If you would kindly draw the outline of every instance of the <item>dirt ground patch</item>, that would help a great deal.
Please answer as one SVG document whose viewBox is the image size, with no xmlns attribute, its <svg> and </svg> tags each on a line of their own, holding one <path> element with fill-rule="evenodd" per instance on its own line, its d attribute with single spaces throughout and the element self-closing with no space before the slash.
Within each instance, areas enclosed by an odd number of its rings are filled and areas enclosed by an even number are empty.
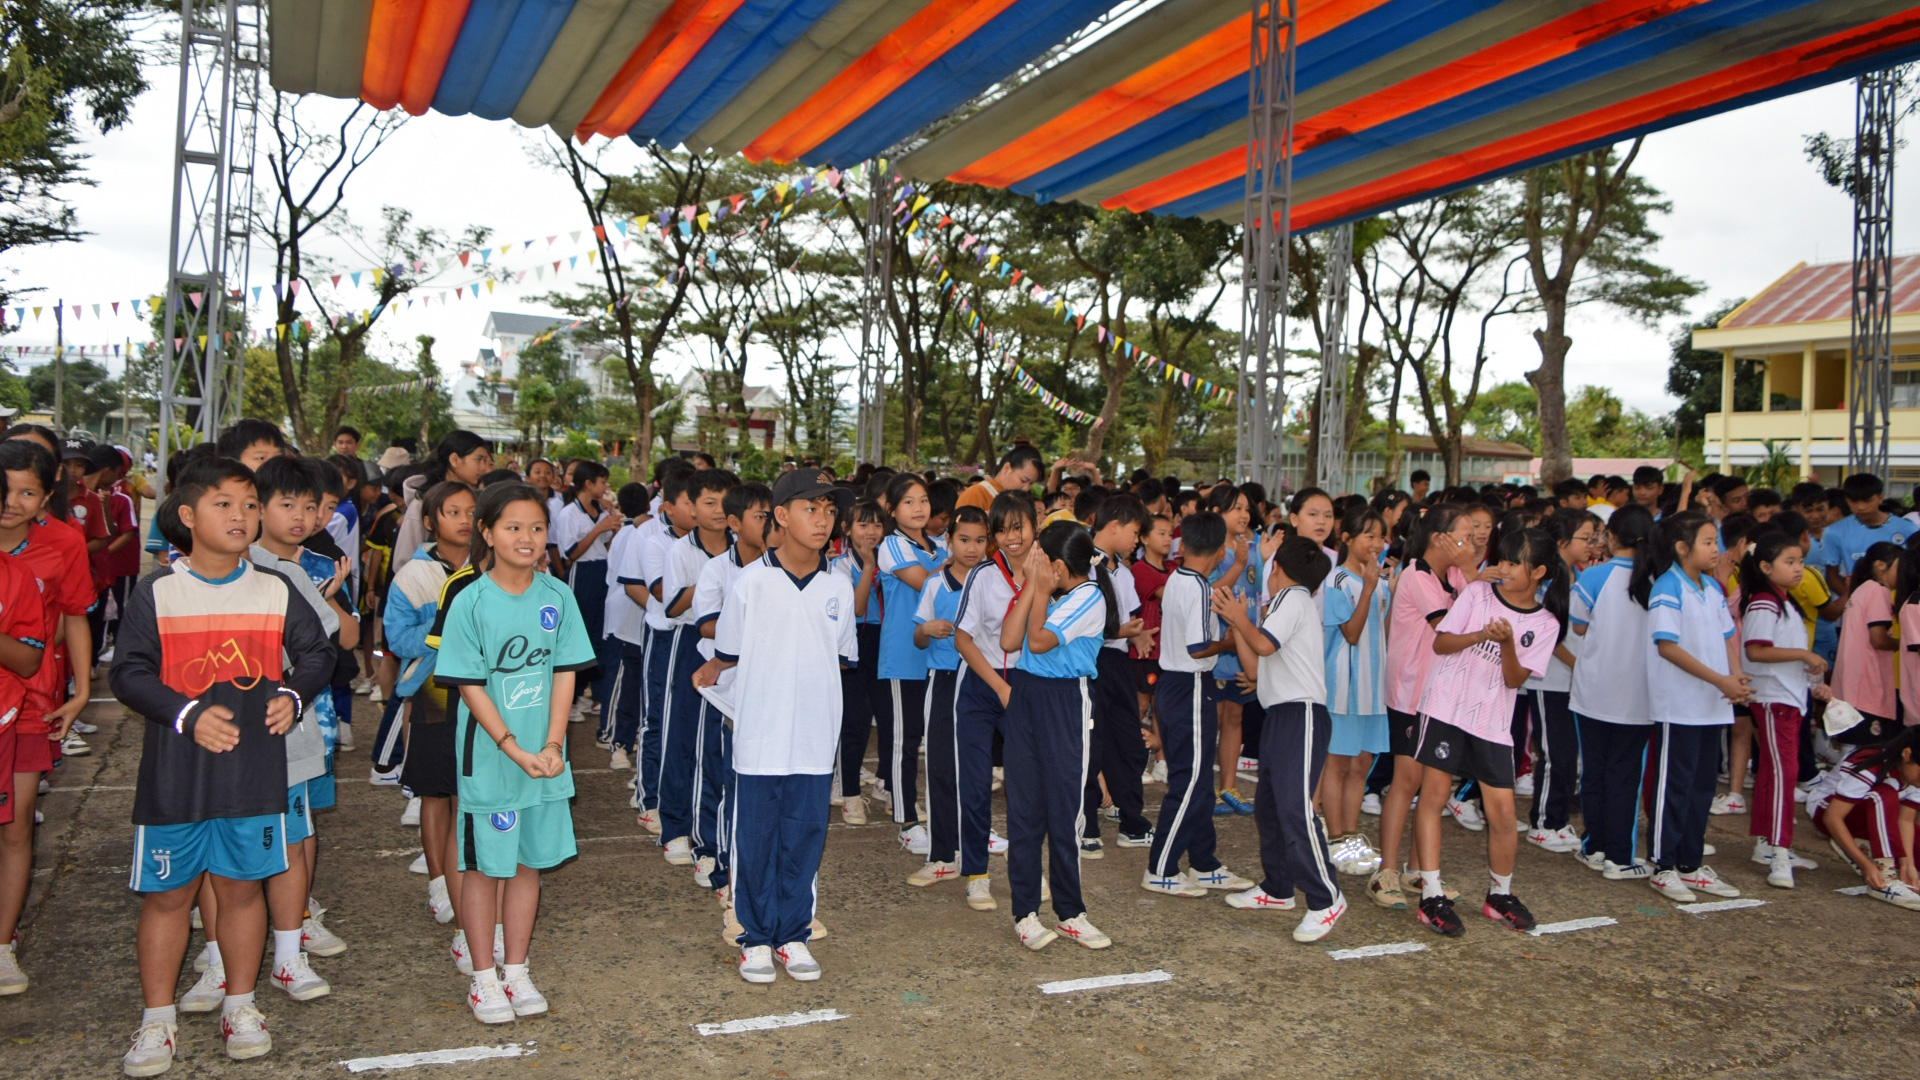
<svg viewBox="0 0 1920 1080">
<path fill-rule="evenodd" d="M 549 1016 L 490 1029 L 473 1021 L 445 947 L 451 933 L 427 914 L 423 877 L 408 873 L 419 831 L 398 825 L 399 792 L 362 783 L 378 707 L 355 699 L 362 750 L 340 758 L 340 807 L 317 817 L 322 843 L 318 896 L 349 951 L 314 963 L 334 993 L 303 1005 L 264 987 L 259 991 L 276 1049 L 258 1063 L 226 1060 L 213 1016 L 183 1016 L 174 1076 L 348 1077 L 347 1059 L 475 1046 L 521 1046 L 524 1057 L 405 1069 L 390 1076 L 743 1077 L 1026 1076 L 1613 1077 L 1888 1077 L 1913 1075 L 1920 1004 L 1920 915 L 1834 891 L 1858 880 L 1803 834 L 1797 847 L 1823 862 L 1791 891 L 1772 889 L 1747 855 L 1744 815 L 1711 819 L 1716 868 L 1764 907 L 1702 915 L 1683 914 L 1642 884 L 1605 882 L 1573 861 L 1523 844 L 1515 887 L 1543 923 L 1606 916 L 1616 925 L 1536 938 L 1507 932 L 1469 912 L 1467 936 L 1451 942 L 1364 900 L 1362 879 L 1342 878 L 1354 908 L 1326 942 L 1304 947 L 1287 937 L 1297 914 L 1238 912 L 1218 901 L 1153 897 L 1138 887 L 1146 852 L 1114 849 L 1083 868 L 1091 917 L 1116 943 L 1099 953 L 1059 943 L 1036 955 L 1015 944 L 1000 860 L 994 860 L 1000 912 L 970 911 L 957 883 L 914 889 L 903 882 L 917 864 L 885 825 L 831 828 L 821 875 L 822 981 L 751 987 L 736 977 L 711 896 L 660 857 L 625 805 L 624 774 L 609 773 L 585 723 L 571 728 L 581 857 L 549 875 L 530 963 L 553 1008 Z M 91 708 L 95 754 L 63 764 L 48 795 L 20 956 L 33 988 L 0 1002 L 0 1076 L 47 1078 L 114 1076 L 140 1009 L 133 936 L 137 899 L 127 888 L 131 805 L 142 723 L 108 701 Z M 1485 841 L 1448 823 L 1444 863 L 1477 912 Z M 821 1009 L 847 1018 L 778 1030 L 701 1036 L 694 1025 Z M 1221 820 L 1221 857 L 1256 878 L 1257 840 L 1250 817 Z M 1048 996 L 1038 983 L 1160 970 L 1166 981 Z M 1400 942 L 1428 946 L 1418 953 L 1336 962 L 1329 951 Z"/>
</svg>

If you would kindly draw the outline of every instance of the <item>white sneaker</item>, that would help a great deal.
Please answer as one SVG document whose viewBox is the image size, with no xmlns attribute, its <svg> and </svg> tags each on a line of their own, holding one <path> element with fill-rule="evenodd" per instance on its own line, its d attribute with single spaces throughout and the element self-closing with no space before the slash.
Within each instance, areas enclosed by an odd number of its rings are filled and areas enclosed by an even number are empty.
<svg viewBox="0 0 1920 1080">
<path fill-rule="evenodd" d="M 409 872 L 424 875 L 430 872 L 424 851 L 408 866 Z"/>
<path fill-rule="evenodd" d="M 409 799 L 400 818 L 400 824 L 404 827 L 419 827 L 422 801 L 420 797 L 415 796 Z"/>
<path fill-rule="evenodd" d="M 1257 775 L 1259 766 L 1257 759 L 1241 756 L 1236 763 L 1236 770 L 1239 774 L 1251 777 Z"/>
<path fill-rule="evenodd" d="M 1810 789 L 1808 785 L 1796 785 L 1794 792 L 1794 800 L 1796 804 L 1805 804 L 1808 798 Z"/>
<path fill-rule="evenodd" d="M 1714 796 L 1710 805 L 1710 814 L 1717 816 L 1748 813 L 1747 803 L 1739 793 L 1730 792 Z"/>
<path fill-rule="evenodd" d="M 862 796 L 857 795 L 842 798 L 841 809 L 843 823 L 849 826 L 865 826 L 868 822 L 865 805 L 865 800 Z"/>
<path fill-rule="evenodd" d="M 570 708 L 568 715 L 569 723 L 575 723 L 581 722 L 587 717 L 587 707 L 590 699 L 586 697 L 575 698 Z"/>
<path fill-rule="evenodd" d="M 1317 910 L 1310 909 L 1292 932 L 1294 940 L 1304 943 L 1314 942 L 1326 936 L 1347 910 L 1347 905 L 1343 895 L 1337 894 L 1332 905 L 1329 909 Z"/>
<path fill-rule="evenodd" d="M 1363 834 L 1355 833 L 1337 839 L 1330 844 L 1331 851 L 1330 859 L 1338 872 L 1355 876 L 1370 877 L 1382 864 L 1382 855 L 1371 846 Z"/>
<path fill-rule="evenodd" d="M 341 752 L 348 752 L 354 750 L 356 746 L 353 735 L 352 723 L 343 721 L 337 724 L 336 749 Z"/>
<path fill-rule="evenodd" d="M 942 881 L 958 879 L 960 875 L 959 864 L 953 861 L 929 861 L 907 878 L 907 884 L 917 887 L 926 887 Z"/>
<path fill-rule="evenodd" d="M 369 692 L 368 699 L 370 703 L 378 704 L 386 701 L 387 697 L 386 693 L 380 685 L 376 684 Z"/>
<path fill-rule="evenodd" d="M 84 721 L 76 720 L 70 725 L 70 730 L 84 736 L 95 734 L 99 731 L 98 726 Z M 106 661 L 109 657 L 102 656 L 102 662 Z"/>
<path fill-rule="evenodd" d="M 1774 887 L 1790 889 L 1795 887 L 1793 872 L 1793 862 L 1791 850 L 1786 848 L 1774 848 L 1768 860 L 1767 884 Z"/>
<path fill-rule="evenodd" d="M 1105 854 L 1103 842 L 1098 837 L 1090 838 L 1083 837 L 1078 843 L 1081 860 L 1094 861 L 1103 859 Z"/>
<path fill-rule="evenodd" d="M 1680 874 L 1680 880 L 1690 890 L 1707 893 L 1723 897 L 1738 897 L 1741 891 L 1723 880 L 1710 866 L 1702 865 L 1693 872 Z"/>
<path fill-rule="evenodd" d="M 1204 872 L 1189 868 L 1183 875 L 1189 884 L 1208 890 L 1228 890 L 1237 892 L 1253 887 L 1253 882 L 1235 875 L 1223 865 L 1211 871 Z"/>
<path fill-rule="evenodd" d="M 1445 807 L 1445 813 L 1453 817 L 1462 827 L 1475 832 L 1484 831 L 1487 822 L 1476 805 L 1450 796 Z"/>
<path fill-rule="evenodd" d="M 1677 902 L 1691 902 L 1696 899 L 1695 895 L 1682 880 L 1678 870 L 1670 869 L 1656 872 L 1649 880 L 1651 887 L 1667 899 Z"/>
<path fill-rule="evenodd" d="M 427 903 L 429 910 L 436 922 L 443 925 L 451 922 L 455 914 L 445 877 L 431 879 L 429 884 Z"/>
<path fill-rule="evenodd" d="M 990 787 L 990 791 L 998 791 L 1002 790 L 1004 782 L 1004 771 L 1003 767 L 994 767 L 992 770 L 992 779 Z"/>
<path fill-rule="evenodd" d="M 1166 877 L 1157 877 L 1150 870 L 1143 875 L 1142 886 L 1148 891 L 1171 896 L 1191 898 L 1203 897 L 1207 895 L 1207 889 L 1188 880 L 1184 873 L 1179 873 Z"/>
<path fill-rule="evenodd" d="M 369 771 L 369 784 L 373 786 L 379 786 L 396 787 L 400 785 L 400 769 L 396 767 L 392 770 L 384 772 L 376 768 Z"/>
<path fill-rule="evenodd" d="M 177 1007 L 179 1012 L 198 1013 L 211 1013 L 221 1006 L 226 995 L 226 980 L 223 965 L 215 965 L 208 968 L 179 1000 Z"/>
<path fill-rule="evenodd" d="M 737 966 L 738 972 L 745 981 L 752 984 L 769 984 L 775 981 L 776 973 L 773 963 L 773 950 L 768 946 L 749 946 L 742 948 Z"/>
<path fill-rule="evenodd" d="M 1517 778 L 1512 791 L 1516 797 L 1532 797 L 1535 793 L 1535 783 L 1533 774 L 1529 773 Z"/>
<path fill-rule="evenodd" d="M 302 950 L 315 956 L 328 957 L 338 955 L 347 949 L 347 944 L 320 921 L 320 909 L 312 908 L 314 913 L 303 920 L 301 928 L 302 932 Z"/>
<path fill-rule="evenodd" d="M 1056 925 L 1058 934 L 1090 949 L 1103 949 L 1112 946 L 1111 938 L 1092 924 L 1083 913 Z"/>
<path fill-rule="evenodd" d="M 625 771 L 633 768 L 631 760 L 625 749 L 617 746 L 611 750 L 610 755 L 609 768 L 615 771 Z"/>
<path fill-rule="evenodd" d="M 1653 866 L 1644 860 L 1636 859 L 1632 864 L 1624 867 L 1609 860 L 1604 860 L 1602 875 L 1606 880 L 1646 880 L 1655 876 Z M 1657 889 L 1662 887 L 1655 885 Z"/>
<path fill-rule="evenodd" d="M 1244 891 L 1228 893 L 1224 898 L 1226 904 L 1237 909 L 1250 910 L 1272 910 L 1281 911 L 1295 909 L 1297 902 L 1294 897 L 1279 898 L 1265 892 L 1263 888 L 1257 886 Z"/>
<path fill-rule="evenodd" d="M 470 980 L 468 1002 L 475 1018 L 485 1024 L 498 1024 L 512 1022 L 516 1017 L 513 1005 L 506 995 L 504 987 L 496 980 L 483 985 L 477 976 Z"/>
<path fill-rule="evenodd" d="M 245 1060 L 262 1056 L 271 1051 L 272 1043 L 263 1015 L 257 1007 L 252 1005 L 242 1005 L 222 1014 L 221 1025 L 227 1056 L 235 1060 Z"/>
<path fill-rule="evenodd" d="M 661 831 L 660 817 L 657 809 L 641 810 L 637 817 L 637 821 L 649 834 L 657 836 Z"/>
<path fill-rule="evenodd" d="M 997 904 L 990 890 L 990 879 L 984 875 L 967 881 L 966 900 L 969 907 L 977 911 L 991 911 L 997 909 Z"/>
<path fill-rule="evenodd" d="M 1138 849 L 1151 847 L 1154 839 L 1154 829 L 1150 827 L 1139 835 L 1130 835 L 1124 832 L 1119 833 L 1116 839 L 1116 847 Z"/>
<path fill-rule="evenodd" d="M 1717 848 L 1712 843 L 1703 843 L 1702 848 L 1702 855 L 1706 857 L 1710 857 L 1717 854 Z"/>
<path fill-rule="evenodd" d="M 1048 929 L 1041 924 L 1036 913 L 1030 913 L 1016 923 L 1016 934 L 1021 944 L 1030 950 L 1039 951 L 1057 939 L 1058 935 L 1054 930 Z"/>
<path fill-rule="evenodd" d="M 160 1021 L 143 1024 L 136 1032 L 130 1048 L 123 1057 L 122 1068 L 125 1076 L 137 1078 L 156 1076 L 169 1070 L 173 1062 L 175 1047 L 176 1025 Z"/>
<path fill-rule="evenodd" d="M 547 1000 L 531 981 L 529 972 L 523 970 L 502 980 L 502 989 L 516 1017 L 524 1017 L 543 1014 L 548 1011 L 549 1005 Z"/>
<path fill-rule="evenodd" d="M 203 947 L 194 960 L 194 970 L 202 974 L 211 967 L 211 942 Z"/>
<path fill-rule="evenodd" d="M 1576 861 L 1589 869 L 1599 872 L 1603 872 L 1609 863 L 1603 852 L 1598 850 L 1588 853 L 1577 847 L 1573 851 Z"/>
<path fill-rule="evenodd" d="M 74 757 L 85 756 L 91 753 L 91 747 L 76 734 L 70 732 L 62 742 L 61 747 L 63 757 Z"/>
<path fill-rule="evenodd" d="M 1792 851 L 1792 849 L 1775 847 L 1763 837 L 1756 837 L 1752 861 L 1764 865 L 1770 865 L 1772 854 L 1777 851 L 1787 851 L 1791 860 L 1792 869 L 1808 870 L 1817 869 L 1819 865 L 1816 861 Z"/>
<path fill-rule="evenodd" d="M 1566 837 L 1565 830 L 1551 830 L 1536 828 L 1527 832 L 1526 841 L 1552 853 L 1565 853 L 1576 849 L 1579 845 L 1579 840 Z"/>
<path fill-rule="evenodd" d="M 716 858 L 709 856 L 700 856 L 695 861 L 695 870 L 694 879 L 696 884 L 704 888 L 712 888 L 711 876 L 717 865 Z"/>
<path fill-rule="evenodd" d="M 1904 883 L 1896 878 L 1890 878 L 1886 887 L 1880 890 L 1869 890 L 1869 894 L 1880 900 L 1908 910 L 1920 910 L 1920 894 Z"/>
<path fill-rule="evenodd" d="M 911 854 L 926 855 L 930 850 L 930 838 L 926 827 L 921 824 L 916 824 L 908 828 L 900 831 L 898 835 L 902 847 Z"/>
<path fill-rule="evenodd" d="M 449 950 L 459 973 L 463 975 L 473 976 L 473 969 L 471 955 L 465 935 L 464 930 L 457 931 L 449 946 Z"/>
<path fill-rule="evenodd" d="M 1360 809 L 1363 814 L 1374 816 L 1380 815 L 1382 807 L 1380 794 L 1370 792 L 1363 795 Z"/>
<path fill-rule="evenodd" d="M 792 942 L 778 948 L 773 952 L 790 977 L 796 981 L 817 981 L 821 976 L 821 969 L 818 963 L 812 956 L 806 944 L 801 942 Z"/>
<path fill-rule="evenodd" d="M 877 780 L 870 786 L 871 796 L 880 808 L 891 811 L 892 801 L 890 794 L 884 784 Z"/>
<path fill-rule="evenodd" d="M 270 977 L 272 982 L 283 989 L 295 1001 L 307 1001 L 330 994 L 330 984 L 312 971 L 306 953 L 300 952 L 287 962 L 276 967 Z"/>
<path fill-rule="evenodd" d="M 988 851 L 990 855 L 1005 855 L 1010 847 L 1010 842 L 995 831 L 990 830 L 988 840 Z"/>
<path fill-rule="evenodd" d="M 363 677 L 352 680 L 351 684 L 353 691 L 356 696 L 365 696 L 369 694 L 374 684 L 370 679 Z"/>
<path fill-rule="evenodd" d="M 669 840 L 664 849 L 663 856 L 666 862 L 672 865 L 683 866 L 692 865 L 694 861 L 691 851 L 689 840 L 685 835 Z"/>
<path fill-rule="evenodd" d="M 863 766 L 859 771 L 859 786 L 865 786 L 874 783 L 877 779 L 877 773 Z M 1000 770 L 995 769 L 996 776 Z"/>
</svg>

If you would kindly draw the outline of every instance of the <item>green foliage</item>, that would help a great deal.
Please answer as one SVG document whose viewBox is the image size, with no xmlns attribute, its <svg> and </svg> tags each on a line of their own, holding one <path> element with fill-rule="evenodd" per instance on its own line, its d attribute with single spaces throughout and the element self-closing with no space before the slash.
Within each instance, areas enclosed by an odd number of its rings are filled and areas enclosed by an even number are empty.
<svg viewBox="0 0 1920 1080">
<path fill-rule="evenodd" d="M 1766 452 L 1760 462 L 1748 469 L 1745 478 L 1751 487 L 1765 487 L 1782 492 L 1787 491 L 1800 475 L 1800 471 L 1788 451 L 1788 444 L 1769 439 L 1762 442 Z"/>
<path fill-rule="evenodd" d="M 1571 397 L 1567 406 L 1568 437 L 1572 455 L 1578 457 L 1615 457 L 1666 456 L 1672 440 L 1666 421 L 1626 407 L 1610 390 L 1589 385 L 1580 387 Z"/>
<path fill-rule="evenodd" d="M 1467 412 L 1464 423 L 1464 432 L 1476 438 L 1518 443 L 1538 451 L 1538 397 L 1532 386 L 1524 381 L 1513 381 L 1497 384 L 1482 391 L 1472 408 Z"/>
<path fill-rule="evenodd" d="M 64 362 L 61 383 L 62 414 L 59 418 L 63 425 L 96 428 L 108 412 L 121 406 L 121 389 L 118 380 L 110 379 L 105 368 L 93 359 L 68 357 Z M 51 410 L 55 397 L 56 364 L 49 362 L 31 368 L 23 380 L 32 408 L 39 410 Z"/>
<path fill-rule="evenodd" d="M 1704 417 L 1709 413 L 1721 411 L 1722 356 L 1716 351 L 1695 349 L 1692 344 L 1692 331 L 1713 328 L 1745 300 L 1734 300 L 1721 305 L 1701 320 L 1686 324 L 1670 338 L 1670 365 L 1666 383 L 1667 392 L 1682 399 L 1672 418 L 1680 441 L 1703 439 L 1705 431 Z M 1759 363 L 1753 360 L 1735 359 L 1734 411 L 1755 411 L 1760 410 L 1763 376 Z"/>
<path fill-rule="evenodd" d="M 584 431 L 572 430 L 548 447 L 548 453 L 544 455 L 554 460 L 562 460 L 568 458 L 582 458 L 596 461 L 600 460 L 601 454 L 600 444 L 588 436 Z"/>
</svg>

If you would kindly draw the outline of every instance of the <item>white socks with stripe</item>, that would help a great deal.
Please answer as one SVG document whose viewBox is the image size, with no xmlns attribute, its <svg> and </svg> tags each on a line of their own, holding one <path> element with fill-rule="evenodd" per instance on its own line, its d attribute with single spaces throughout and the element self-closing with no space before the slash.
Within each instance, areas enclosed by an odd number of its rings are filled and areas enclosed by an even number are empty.
<svg viewBox="0 0 1920 1080">
<path fill-rule="evenodd" d="M 1421 896 L 1423 900 L 1444 896 L 1439 870 L 1419 870 L 1418 874 L 1421 882 Z"/>
<path fill-rule="evenodd" d="M 1506 895 L 1511 893 L 1512 874 L 1502 875 L 1490 871 L 1491 883 L 1489 889 L 1491 895 Z"/>
</svg>

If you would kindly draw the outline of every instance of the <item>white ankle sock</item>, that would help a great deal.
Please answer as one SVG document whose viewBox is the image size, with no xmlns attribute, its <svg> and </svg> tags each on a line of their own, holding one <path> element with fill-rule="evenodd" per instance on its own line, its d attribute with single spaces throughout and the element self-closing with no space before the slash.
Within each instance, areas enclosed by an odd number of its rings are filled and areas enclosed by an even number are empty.
<svg viewBox="0 0 1920 1080">
<path fill-rule="evenodd" d="M 224 997 L 222 1005 L 222 1015 L 224 1016 L 244 1006 L 253 1006 L 255 996 L 252 991 L 241 995 L 228 995 Z"/>
<path fill-rule="evenodd" d="M 498 986 L 500 981 L 497 970 L 491 964 L 484 966 L 476 966 L 474 977 L 478 984 L 484 988 Z"/>
<path fill-rule="evenodd" d="M 502 980 L 510 980 L 518 977 L 524 979 L 527 975 L 527 963 L 516 964 L 508 963 L 502 966 Z"/>
<path fill-rule="evenodd" d="M 222 966 L 222 961 L 218 943 L 214 941 L 209 941 L 206 946 L 206 953 L 210 966 L 217 967 Z"/>
<path fill-rule="evenodd" d="M 1494 895 L 1511 894 L 1512 874 L 1502 875 L 1490 872 L 1491 883 L 1489 891 Z"/>
<path fill-rule="evenodd" d="M 141 1021 L 142 1025 L 155 1022 L 162 1022 L 170 1024 L 177 1024 L 177 1013 L 176 1006 L 171 1004 L 158 1008 L 144 1008 Z"/>
<path fill-rule="evenodd" d="M 1444 895 L 1440 880 L 1440 871 L 1421 870 L 1417 872 L 1420 878 L 1422 899 L 1440 897 Z"/>
<path fill-rule="evenodd" d="M 290 963 L 300 953 L 302 931 L 298 929 L 288 931 L 276 930 L 272 931 L 273 941 L 273 967 L 276 971 L 284 964 Z"/>
</svg>

